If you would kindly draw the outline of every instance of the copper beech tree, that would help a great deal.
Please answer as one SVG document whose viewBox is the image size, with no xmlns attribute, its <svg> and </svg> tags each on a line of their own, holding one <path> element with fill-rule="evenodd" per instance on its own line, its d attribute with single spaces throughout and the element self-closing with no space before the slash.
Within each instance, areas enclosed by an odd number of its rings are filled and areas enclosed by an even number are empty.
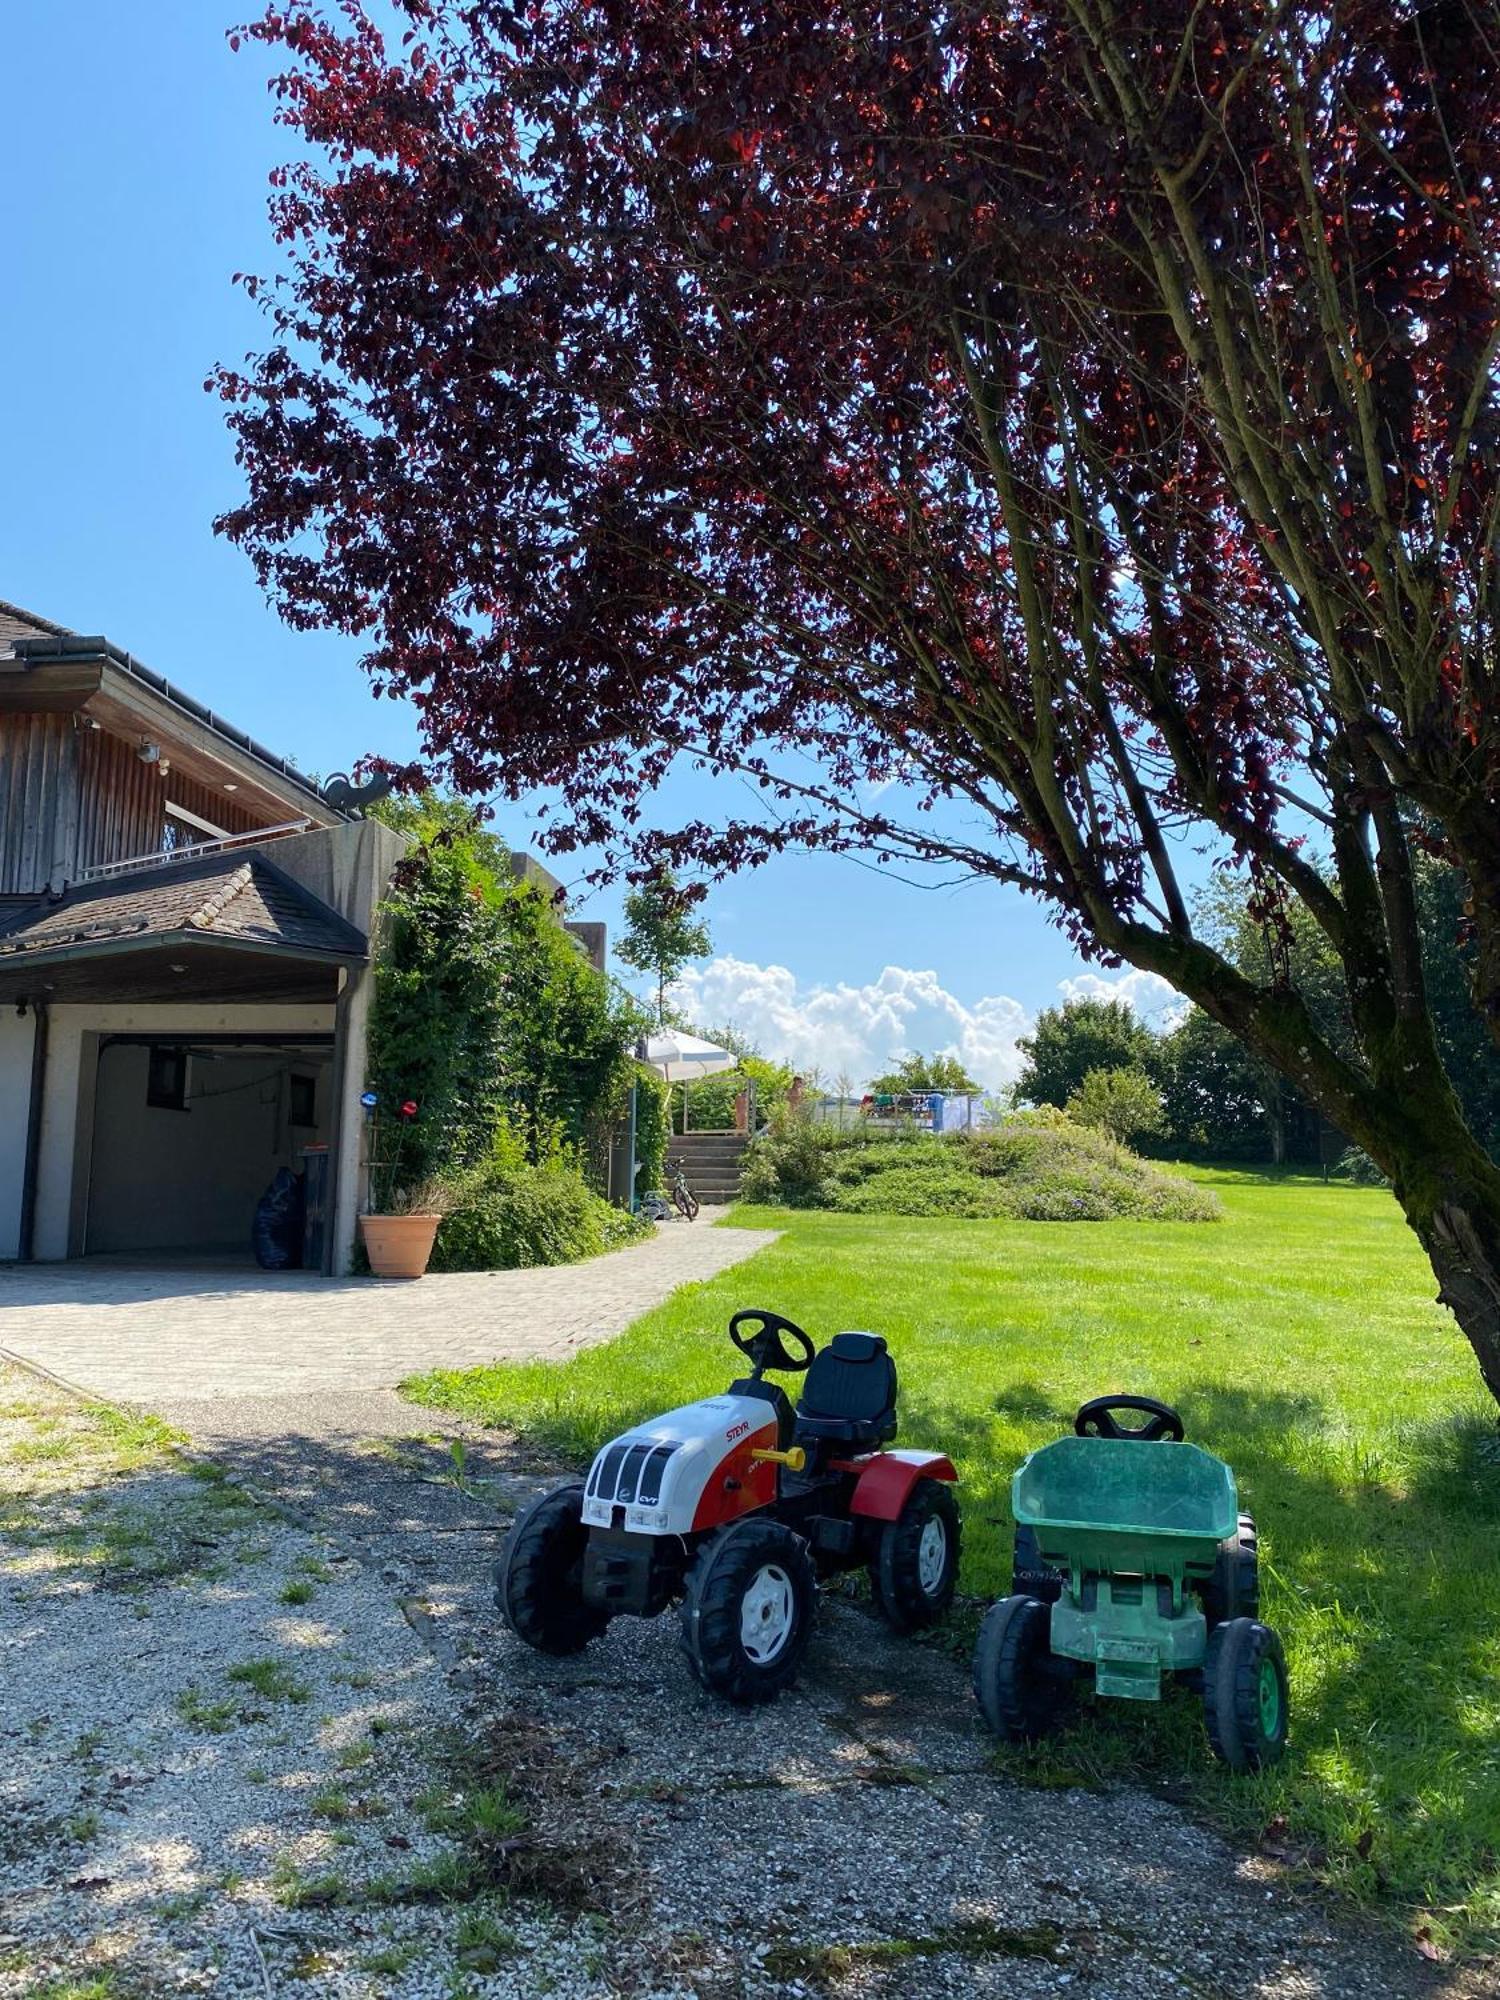
<svg viewBox="0 0 1500 2000">
<path fill-rule="evenodd" d="M 465 789 L 556 788 L 553 848 L 600 847 L 614 865 L 691 862 L 712 873 L 811 845 L 953 864 L 1041 895 L 1085 950 L 1160 973 L 1296 1085 L 1385 1169 L 1493 1392 L 1500 1397 L 1500 1173 L 1464 1124 L 1429 1021 L 1412 877 L 1435 862 L 1462 874 L 1474 1004 L 1500 1035 L 1500 719 L 1496 699 L 1500 7 L 1491 0 L 824 0 L 385 0 L 390 39 L 350 5 L 279 5 L 243 34 L 279 48 L 278 111 L 297 141 L 272 200 L 284 272 L 250 284 L 273 322 L 268 350 L 218 375 L 249 493 L 223 520 L 290 621 L 364 635 L 375 686 L 415 698 L 433 759 Z M 1305 910 L 1342 964 L 1353 1036 L 1320 1034 L 1281 952 L 1251 980 L 1196 926 L 1181 859 L 1207 849 L 1235 867 L 1272 938 Z M 646 800 L 677 759 L 722 775 L 723 818 L 647 834 Z"/>
</svg>

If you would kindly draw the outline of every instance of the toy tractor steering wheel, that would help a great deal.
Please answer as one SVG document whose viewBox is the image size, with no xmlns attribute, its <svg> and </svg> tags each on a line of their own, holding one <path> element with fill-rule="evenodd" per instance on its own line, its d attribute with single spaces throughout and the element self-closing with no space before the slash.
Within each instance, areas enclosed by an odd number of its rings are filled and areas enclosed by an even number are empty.
<svg viewBox="0 0 1500 2000">
<path fill-rule="evenodd" d="M 782 1315 L 761 1309 L 748 1308 L 737 1312 L 728 1323 L 731 1342 L 754 1364 L 757 1372 L 772 1369 L 791 1372 L 803 1372 L 810 1366 L 816 1350 L 812 1340 L 805 1331 Z M 800 1353 L 788 1352 L 783 1336 L 789 1336 L 800 1344 Z M 745 1322 L 753 1323 L 757 1331 L 745 1335 L 740 1329 Z"/>
<path fill-rule="evenodd" d="M 1153 1398 L 1123 1395 L 1098 1397 L 1082 1405 L 1077 1412 L 1074 1429 L 1077 1435 L 1098 1437 L 1119 1441 L 1182 1441 L 1185 1434 L 1183 1421 L 1175 1409 Z M 1144 1413 L 1148 1420 L 1136 1428 L 1116 1422 L 1113 1412 L 1126 1410 Z"/>
</svg>

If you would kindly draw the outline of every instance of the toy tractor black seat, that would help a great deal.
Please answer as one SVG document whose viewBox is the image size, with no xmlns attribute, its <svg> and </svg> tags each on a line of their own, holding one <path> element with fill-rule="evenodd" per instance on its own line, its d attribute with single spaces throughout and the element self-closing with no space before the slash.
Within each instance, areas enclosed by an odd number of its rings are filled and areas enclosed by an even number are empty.
<svg viewBox="0 0 1500 2000">
<path fill-rule="evenodd" d="M 809 1448 L 836 1446 L 856 1452 L 872 1451 L 896 1434 L 897 1373 L 883 1337 L 864 1332 L 840 1332 L 816 1355 L 808 1369 L 796 1411 L 795 1440 Z"/>
</svg>

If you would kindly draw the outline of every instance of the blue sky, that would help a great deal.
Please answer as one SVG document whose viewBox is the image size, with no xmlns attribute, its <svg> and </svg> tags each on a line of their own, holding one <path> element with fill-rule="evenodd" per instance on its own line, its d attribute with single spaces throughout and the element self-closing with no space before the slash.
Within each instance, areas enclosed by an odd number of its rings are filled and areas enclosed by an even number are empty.
<svg viewBox="0 0 1500 2000">
<path fill-rule="evenodd" d="M 349 641 L 287 631 L 263 602 L 245 558 L 212 535 L 211 520 L 240 490 L 218 404 L 202 390 L 207 369 L 260 343 L 262 323 L 230 277 L 276 267 L 265 216 L 266 176 L 285 152 L 264 84 L 270 63 L 259 50 L 228 51 L 224 30 L 255 9 L 211 0 L 155 0 L 146 12 L 111 0 L 12 0 L 6 9 L 7 129 L 0 197 L 6 308 L 0 319 L 0 412 L 7 473 L 0 485 L 0 595 L 83 631 L 102 632 L 270 745 L 325 774 L 371 751 L 405 758 L 416 750 L 416 728 L 404 707 L 372 700 Z M 849 860 L 792 856 L 716 888 L 708 906 L 717 959 L 695 975 L 687 995 L 709 1022 L 731 1018 L 775 1054 L 856 1073 L 905 1045 L 958 1047 L 991 1082 L 1004 1074 L 1016 1032 L 1085 969 L 1037 907 L 1002 887 L 917 888 Z M 515 845 L 527 844 L 526 809 L 502 805 L 496 827 Z M 617 923 L 618 890 L 588 894 L 578 912 Z M 712 812 L 711 786 L 687 779 L 673 803 Z M 1135 976 L 1126 987 L 1156 1009 L 1164 996 Z"/>
</svg>

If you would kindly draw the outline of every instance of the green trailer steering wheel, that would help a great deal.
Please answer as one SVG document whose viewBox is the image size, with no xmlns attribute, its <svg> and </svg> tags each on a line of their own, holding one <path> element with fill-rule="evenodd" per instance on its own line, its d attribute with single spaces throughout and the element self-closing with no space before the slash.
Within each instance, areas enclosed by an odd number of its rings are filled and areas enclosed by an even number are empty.
<svg viewBox="0 0 1500 2000">
<path fill-rule="evenodd" d="M 1119 1441 L 1184 1441 L 1185 1429 L 1182 1419 L 1175 1409 L 1153 1398 L 1127 1395 L 1098 1397 L 1081 1405 L 1075 1418 L 1075 1433 L 1083 1437 L 1093 1436 Z M 1144 1424 L 1132 1427 L 1118 1423 L 1113 1415 L 1115 1411 L 1143 1412 L 1148 1419 Z"/>
</svg>

